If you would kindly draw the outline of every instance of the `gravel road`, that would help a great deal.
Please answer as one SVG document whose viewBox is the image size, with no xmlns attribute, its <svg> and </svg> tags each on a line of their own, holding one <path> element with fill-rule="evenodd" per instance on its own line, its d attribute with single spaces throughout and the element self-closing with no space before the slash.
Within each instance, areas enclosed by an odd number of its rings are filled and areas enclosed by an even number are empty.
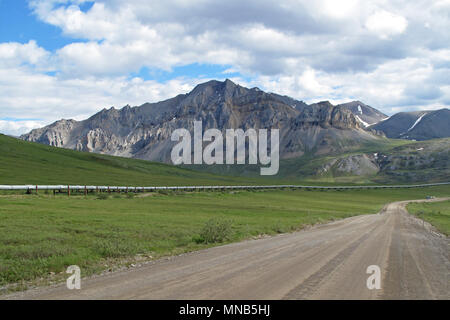
<svg viewBox="0 0 450 320">
<path fill-rule="evenodd" d="M 405 206 L 410 200 L 388 204 L 378 214 L 357 216 L 294 233 L 226 245 L 157 261 L 133 269 L 85 279 L 81 283 L 81 290 L 68 290 L 65 285 L 48 288 L 41 288 L 2 297 L 8 299 L 450 299 L 450 260 L 449 239 L 438 233 L 429 225 L 407 213 Z M 368 290 L 366 283 L 369 274 L 365 272 L 369 265 L 378 265 L 381 271 L 381 289 Z M 432 199 L 436 201 L 445 199 Z"/>
</svg>

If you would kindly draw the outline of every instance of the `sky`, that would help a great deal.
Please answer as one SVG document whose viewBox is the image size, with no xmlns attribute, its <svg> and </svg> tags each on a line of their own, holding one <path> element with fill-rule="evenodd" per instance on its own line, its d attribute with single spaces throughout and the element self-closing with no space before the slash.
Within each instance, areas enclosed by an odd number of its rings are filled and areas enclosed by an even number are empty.
<svg viewBox="0 0 450 320">
<path fill-rule="evenodd" d="M 28 0 L 0 0 L 0 133 L 19 135 L 63 118 L 82 120 L 104 108 L 142 105 L 146 102 L 157 102 L 191 90 L 195 85 L 212 79 L 223 80 L 228 78 L 239 84 L 285 95 L 310 103 L 325 100 L 335 103 L 359 100 L 390 115 L 397 112 L 450 107 L 450 0 L 381 0 L 377 1 L 357 0 L 245 0 L 126 0 Z"/>
</svg>

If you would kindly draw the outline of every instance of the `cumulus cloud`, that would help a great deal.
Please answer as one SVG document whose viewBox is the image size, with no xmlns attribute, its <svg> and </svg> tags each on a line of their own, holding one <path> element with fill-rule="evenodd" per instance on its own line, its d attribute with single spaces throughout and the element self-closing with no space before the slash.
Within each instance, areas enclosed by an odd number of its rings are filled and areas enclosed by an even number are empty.
<svg viewBox="0 0 450 320">
<path fill-rule="evenodd" d="M 233 79 L 242 84 L 288 95 L 310 102 L 327 99 L 337 103 L 357 98 L 387 113 L 403 110 L 444 106 L 450 102 L 449 72 L 450 68 L 449 1 L 438 0 L 398 1 L 325 0 L 311 1 L 285 0 L 249 1 L 177 0 L 156 1 L 136 0 L 96 0 L 89 9 L 81 9 L 84 0 L 30 0 L 30 8 L 38 19 L 60 29 L 64 35 L 75 41 L 53 51 L 48 51 L 33 40 L 26 43 L 0 43 L 0 117 L 12 117 L 23 118 L 23 114 L 50 122 L 59 118 L 83 118 L 107 106 L 135 105 L 163 99 L 188 91 L 197 83 L 208 79 L 178 78 L 164 82 L 146 80 L 133 76 L 143 68 L 170 71 L 177 67 L 193 64 L 209 64 L 227 66 L 223 75 L 241 73 Z"/>
<path fill-rule="evenodd" d="M 427 1 L 418 1 L 413 4 L 401 1 L 391 4 L 381 1 L 368 2 L 355 0 L 335 1 L 325 0 L 315 1 L 271 0 L 262 2 L 254 0 L 245 1 L 231 0 L 224 2 L 208 0 L 197 0 L 189 1 L 173 0 L 149 2 L 140 0 L 122 1 L 109 1 L 97 0 L 87 12 L 82 11 L 74 1 L 63 1 L 65 6 L 57 6 L 54 0 L 35 0 L 30 3 L 40 19 L 61 29 L 66 35 L 89 41 L 68 45 L 56 53 L 63 71 L 67 73 L 79 72 L 99 75 L 118 74 L 128 71 L 135 71 L 142 67 L 158 68 L 168 70 L 175 66 L 193 63 L 208 63 L 233 65 L 241 72 L 273 75 L 291 72 L 301 73 L 308 66 L 329 72 L 369 70 L 390 59 L 400 59 L 412 54 L 418 47 L 437 46 L 426 41 L 440 42 L 447 37 L 435 32 L 450 26 L 441 4 L 438 10 Z M 412 8 L 405 11 L 406 17 L 396 13 L 404 8 Z M 409 19 L 414 27 L 408 34 Z"/>
<path fill-rule="evenodd" d="M 241 71 L 274 75 L 285 73 L 294 62 L 299 66 L 307 64 L 324 69 L 366 68 L 368 63 L 353 63 L 352 55 L 340 49 L 342 40 L 348 43 L 360 42 L 362 35 L 366 40 L 398 32 L 399 18 L 383 10 L 368 18 L 370 28 L 375 34 L 367 31 L 356 16 L 369 10 L 368 6 L 358 1 L 347 0 L 337 5 L 334 1 L 303 2 L 287 0 L 283 1 L 243 1 L 232 0 L 223 2 L 200 0 L 186 2 L 177 0 L 158 2 L 133 0 L 126 3 L 114 1 L 96 1 L 89 11 L 83 12 L 77 5 L 52 6 L 53 0 L 32 1 L 32 6 L 40 19 L 60 28 L 67 35 L 89 41 L 69 45 L 56 52 L 65 73 L 71 73 L 75 70 L 100 75 L 122 73 L 126 70 L 135 70 L 141 67 L 154 67 L 166 70 L 174 66 L 192 63 L 234 64 Z M 325 62 L 331 59 L 337 62 L 332 66 Z"/>
<path fill-rule="evenodd" d="M 51 54 L 44 49 L 38 46 L 34 40 L 30 40 L 28 43 L 22 44 L 13 42 L 5 43 L 0 43 L 0 67 L 31 65 L 35 67 L 42 68 L 48 64 L 48 60 Z"/>
</svg>

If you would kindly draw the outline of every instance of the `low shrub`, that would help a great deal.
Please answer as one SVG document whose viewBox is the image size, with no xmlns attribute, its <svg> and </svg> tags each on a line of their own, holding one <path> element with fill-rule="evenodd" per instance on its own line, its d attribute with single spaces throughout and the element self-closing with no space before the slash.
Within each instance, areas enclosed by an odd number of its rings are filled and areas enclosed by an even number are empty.
<svg viewBox="0 0 450 320">
<path fill-rule="evenodd" d="M 196 240 L 196 242 L 211 243 L 217 243 L 222 242 L 226 240 L 229 240 L 232 232 L 232 221 L 214 218 L 207 221 L 204 226 L 199 236 Z"/>
</svg>

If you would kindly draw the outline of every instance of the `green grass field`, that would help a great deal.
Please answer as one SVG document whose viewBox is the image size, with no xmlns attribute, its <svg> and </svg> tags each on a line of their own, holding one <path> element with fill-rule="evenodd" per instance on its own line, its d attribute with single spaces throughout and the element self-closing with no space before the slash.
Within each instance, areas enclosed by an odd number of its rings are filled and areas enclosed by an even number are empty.
<svg viewBox="0 0 450 320">
<path fill-rule="evenodd" d="M 427 195 L 446 196 L 450 195 L 450 186 L 412 189 L 332 191 L 285 190 L 178 193 L 139 195 L 132 197 L 123 194 L 101 199 L 96 195 L 67 197 L 62 195 L 0 195 L 0 286 L 20 282 L 19 290 L 27 283 L 42 284 L 65 277 L 63 272 L 68 265 L 76 264 L 82 268 L 83 276 L 142 259 L 151 259 L 205 248 L 215 244 L 206 244 L 198 241 L 202 228 L 209 219 L 214 218 L 231 221 L 231 231 L 227 242 L 239 241 L 264 234 L 273 234 L 298 230 L 309 225 L 361 214 L 377 213 L 385 203 L 398 200 L 423 198 Z"/>
<path fill-rule="evenodd" d="M 407 211 L 430 223 L 438 229 L 439 231 L 448 236 L 450 235 L 450 201 L 442 201 L 444 202 L 426 203 L 409 203 L 407 207 Z"/>
</svg>

